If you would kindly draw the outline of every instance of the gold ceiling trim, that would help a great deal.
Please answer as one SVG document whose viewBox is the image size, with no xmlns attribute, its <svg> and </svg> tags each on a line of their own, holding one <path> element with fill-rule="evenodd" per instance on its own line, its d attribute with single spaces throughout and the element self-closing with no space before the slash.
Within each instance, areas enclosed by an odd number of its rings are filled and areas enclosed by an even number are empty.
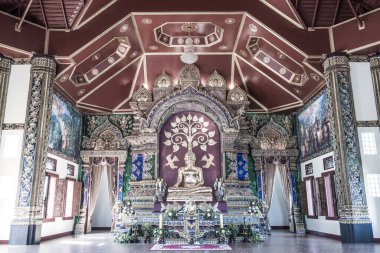
<svg viewBox="0 0 380 253">
<path fill-rule="evenodd" d="M 290 6 L 289 7 L 291 10 L 294 16 L 298 21 L 298 22 L 293 19 L 284 13 L 283 12 L 272 5 L 265 0 L 260 0 L 260 2 L 261 2 L 278 14 L 291 23 L 297 27 L 303 29 L 305 29 L 301 23 L 300 25 L 300 21 L 297 16 L 294 12 Z M 289 5 L 288 1 L 286 1 L 288 5 Z"/>
</svg>

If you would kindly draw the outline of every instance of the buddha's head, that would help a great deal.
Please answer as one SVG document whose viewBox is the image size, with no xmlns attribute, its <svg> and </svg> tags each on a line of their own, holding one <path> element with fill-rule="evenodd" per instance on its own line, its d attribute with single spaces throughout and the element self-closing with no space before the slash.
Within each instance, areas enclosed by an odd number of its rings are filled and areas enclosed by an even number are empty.
<svg viewBox="0 0 380 253">
<path fill-rule="evenodd" d="M 185 161 L 186 165 L 194 166 L 195 164 L 196 158 L 195 154 L 192 151 L 188 151 L 185 155 Z"/>
</svg>

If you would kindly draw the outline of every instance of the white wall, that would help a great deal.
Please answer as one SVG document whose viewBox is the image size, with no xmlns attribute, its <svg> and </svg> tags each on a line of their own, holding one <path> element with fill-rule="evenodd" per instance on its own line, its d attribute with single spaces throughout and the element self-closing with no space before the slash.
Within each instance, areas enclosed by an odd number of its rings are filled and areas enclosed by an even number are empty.
<svg viewBox="0 0 380 253">
<path fill-rule="evenodd" d="M 30 73 L 31 65 L 12 65 L 7 96 L 6 107 L 6 111 L 4 117 L 4 123 L 24 123 L 26 116 L 26 109 L 28 101 L 28 95 L 30 83 Z"/>
<path fill-rule="evenodd" d="M 274 181 L 274 187 L 271 205 L 270 209 L 268 213 L 269 221 L 271 226 L 289 226 L 288 209 L 286 205 L 285 198 L 285 197 L 282 191 L 282 184 L 280 175 L 279 170 L 279 168 L 276 168 L 275 176 Z"/>
<path fill-rule="evenodd" d="M 380 197 L 371 197 L 369 193 L 368 174 L 380 174 L 380 170 L 379 166 L 380 162 L 380 158 L 379 154 L 380 150 L 380 135 L 378 127 L 360 127 L 358 130 L 362 164 L 363 170 L 363 174 L 366 192 L 368 208 L 373 230 L 374 238 L 380 238 L 380 219 L 379 215 L 380 211 Z M 353 91 L 356 119 L 359 121 L 377 120 L 377 112 L 375 102 L 375 97 L 370 69 L 370 65 L 368 62 L 360 63 L 354 62 L 356 63 L 350 63 L 350 69 Z M 361 135 L 364 132 L 371 132 L 375 134 L 375 139 L 377 151 L 377 154 L 371 155 L 363 155 L 363 145 Z"/>
<path fill-rule="evenodd" d="M 63 220 L 63 218 L 61 217 L 56 217 L 54 222 L 43 222 L 42 228 L 41 237 L 43 237 L 60 234 L 73 231 L 74 227 L 74 219 L 67 220 Z M 57 160 L 57 171 L 55 172 L 50 172 L 56 174 L 61 178 L 72 178 L 77 179 L 78 177 L 78 164 L 72 162 L 64 159 L 55 155 L 49 153 L 47 156 Z M 67 176 L 67 164 L 71 164 L 75 166 L 74 176 Z"/>
<path fill-rule="evenodd" d="M 350 71 L 353 93 L 356 118 L 359 121 L 364 121 L 377 120 L 377 112 L 376 107 L 373 87 L 371 74 L 370 69 L 370 63 L 366 62 L 350 62 Z"/>
<path fill-rule="evenodd" d="M 107 177 L 107 173 L 106 168 L 103 168 L 103 170 L 99 194 L 96 204 L 94 212 L 92 216 L 92 226 L 93 228 L 100 227 L 104 228 L 105 227 L 111 227 L 112 223 L 112 213 L 111 208 L 109 203 L 108 186 Z"/>
<path fill-rule="evenodd" d="M 318 219 L 310 219 L 305 216 L 306 229 L 309 230 L 323 233 L 336 235 L 340 235 L 340 226 L 338 220 L 326 220 L 326 216 L 318 216 Z M 334 154 L 334 152 L 331 152 L 315 158 L 305 162 L 301 164 L 301 171 L 302 179 L 309 176 L 314 176 L 314 178 L 320 177 L 321 173 L 332 170 L 324 170 L 323 163 L 323 159 Z M 314 164 L 313 165 L 313 174 L 309 175 L 305 175 L 305 165 L 310 163 Z M 316 182 L 313 183 L 316 185 Z"/>
<path fill-rule="evenodd" d="M 18 178 L 22 148 L 22 143 L 24 132 L 23 130 L 3 130 L 2 134 L 0 150 L 0 240 L 9 240 L 10 226 L 14 210 L 17 191 L 18 183 Z"/>
<path fill-rule="evenodd" d="M 0 240 L 9 240 L 10 226 L 14 210 L 18 184 L 18 176 L 21 163 L 22 148 L 23 144 L 24 130 L 20 129 L 21 130 L 2 130 L 1 136 L 0 153 Z M 29 89 L 30 65 L 12 65 L 8 91 L 4 119 L 4 123 L 14 123 L 25 124 L 26 107 Z"/>
</svg>

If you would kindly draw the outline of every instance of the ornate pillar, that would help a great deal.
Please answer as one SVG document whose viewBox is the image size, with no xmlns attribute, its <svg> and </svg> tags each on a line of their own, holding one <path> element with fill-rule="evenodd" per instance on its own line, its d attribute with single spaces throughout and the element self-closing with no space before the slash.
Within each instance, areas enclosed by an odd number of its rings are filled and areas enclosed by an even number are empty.
<svg viewBox="0 0 380 253">
<path fill-rule="evenodd" d="M 372 76 L 374 92 L 378 119 L 380 122 L 380 53 L 379 53 L 370 58 L 370 67 Z"/>
<path fill-rule="evenodd" d="M 14 61 L 10 58 L 6 57 L 0 53 L 0 144 L 1 142 L 1 135 L 4 119 L 6 102 L 7 94 L 8 90 L 9 80 L 11 70 L 11 66 L 13 62 Z"/>
<path fill-rule="evenodd" d="M 118 171 L 117 184 L 117 199 L 116 203 L 120 204 L 121 203 L 123 202 L 123 187 L 124 179 L 125 165 L 127 157 L 119 157 Z"/>
<path fill-rule="evenodd" d="M 297 157 L 295 156 L 290 156 L 289 159 L 289 183 L 291 191 L 292 214 L 292 221 L 293 225 L 290 225 L 294 227 L 291 231 L 296 233 L 299 234 L 304 234 L 306 233 L 305 226 L 303 219 L 303 215 L 301 213 L 300 207 L 298 199 L 297 186 L 297 172 L 298 174 L 297 167 Z"/>
<path fill-rule="evenodd" d="M 365 192 L 357 129 L 350 76 L 349 63 L 349 57 L 345 54 L 331 54 L 323 63 L 329 98 L 330 121 L 332 130 L 333 143 L 335 152 L 336 184 L 340 222 L 341 236 L 343 242 L 371 242 L 373 238 L 372 225 L 369 217 Z"/>
<path fill-rule="evenodd" d="M 254 154 L 252 154 L 254 157 L 254 167 L 257 177 L 257 196 L 259 199 L 259 200 L 263 201 L 263 196 L 262 181 L 262 177 L 263 161 L 263 157 L 259 156 L 259 157 L 256 156 L 255 158 Z M 252 153 L 254 153 L 253 151 Z"/>
<path fill-rule="evenodd" d="M 75 226 L 74 234 L 77 235 L 84 234 L 85 230 L 85 226 L 87 214 L 87 210 L 89 197 L 90 179 L 91 175 L 90 158 L 88 157 L 82 157 L 83 164 L 82 165 L 82 180 L 83 184 L 82 195 L 82 200 L 80 212 L 79 219 L 77 223 Z"/>
<path fill-rule="evenodd" d="M 45 176 L 45 169 L 47 153 L 51 111 L 54 78 L 56 74 L 56 63 L 53 57 L 45 55 L 34 55 L 31 61 L 31 84 L 30 88 L 24 140 L 23 155 L 19 177 L 19 183 L 14 216 L 11 227 L 9 244 L 24 244 L 22 245 L 37 244 L 40 242 L 41 230 L 43 215 L 43 196 Z"/>
</svg>

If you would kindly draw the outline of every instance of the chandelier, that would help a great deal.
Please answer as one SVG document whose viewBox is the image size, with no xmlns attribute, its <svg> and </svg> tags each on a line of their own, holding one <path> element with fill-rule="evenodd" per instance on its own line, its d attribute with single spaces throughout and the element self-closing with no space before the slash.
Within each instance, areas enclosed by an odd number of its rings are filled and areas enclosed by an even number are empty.
<svg viewBox="0 0 380 253">
<path fill-rule="evenodd" d="M 195 63 L 198 59 L 198 57 L 194 52 L 195 47 L 194 46 L 194 41 L 191 37 L 191 32 L 194 32 L 197 28 L 197 26 L 193 23 L 186 23 L 181 26 L 181 30 L 188 32 L 188 36 L 185 40 L 185 45 L 183 48 L 184 52 L 180 57 L 181 61 L 186 64 L 191 64 Z M 181 37 L 180 39 L 183 41 L 183 40 Z"/>
</svg>

